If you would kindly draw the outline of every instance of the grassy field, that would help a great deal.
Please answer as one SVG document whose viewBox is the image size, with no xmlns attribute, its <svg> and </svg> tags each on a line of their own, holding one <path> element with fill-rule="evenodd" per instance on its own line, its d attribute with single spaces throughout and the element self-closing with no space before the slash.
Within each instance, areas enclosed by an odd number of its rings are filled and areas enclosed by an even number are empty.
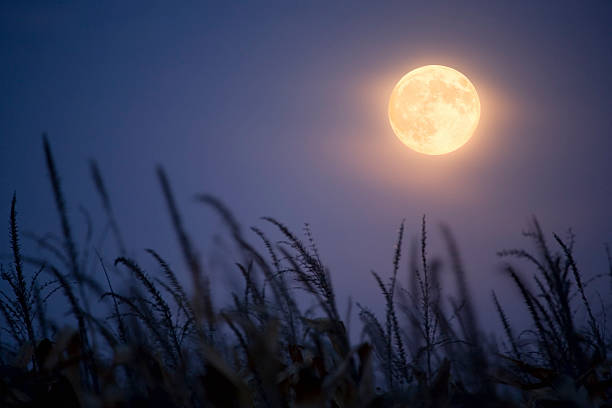
<svg viewBox="0 0 612 408">
<path fill-rule="evenodd" d="M 404 261 L 404 225 L 400 226 L 391 270 L 385 276 L 373 273 L 372 280 L 379 286 L 386 313 L 377 317 L 365 304 L 354 303 L 362 325 L 364 342 L 352 343 L 345 328 L 346 315 L 339 311 L 330 273 L 319 254 L 307 224 L 299 235 L 274 218 L 265 218 L 277 231 L 273 237 L 251 227 L 262 243 L 250 243 L 229 210 L 213 196 L 197 197 L 221 215 L 239 252 L 231 261 L 244 277 L 241 291 L 228 293 L 229 304 L 217 305 L 212 301 L 209 277 L 196 254 L 163 168 L 157 170 L 160 186 L 184 259 L 184 269 L 173 270 L 156 249 L 145 250 L 158 267 L 146 271 L 130 257 L 98 166 L 92 162 L 91 171 L 119 256 L 115 259 L 104 259 L 90 242 L 75 242 L 58 172 L 49 143 L 43 137 L 45 157 L 62 230 L 60 240 L 36 238 L 47 255 L 44 260 L 22 254 L 15 194 L 10 207 L 10 257 L 2 264 L 0 382 L 0 406 L 11 406 L 287 407 L 612 407 L 612 378 L 608 356 L 611 341 L 605 330 L 606 301 L 612 276 L 612 268 L 595 279 L 605 284 L 600 297 L 587 295 L 585 275 L 577 268 L 573 250 L 574 238 L 544 233 L 535 219 L 525 237 L 529 250 L 515 249 L 499 251 L 506 264 L 507 281 L 517 288 L 531 323 L 528 327 L 513 327 L 495 293 L 491 293 L 491 307 L 495 309 L 504 329 L 496 341 L 479 325 L 456 242 L 449 230 L 442 230 L 458 295 L 449 298 L 440 287 L 441 264 L 428 256 L 426 219 L 422 220 L 419 245 L 407 256 L 411 273 L 408 288 L 400 284 L 398 272 Z M 67 305 L 71 313 L 59 323 L 51 314 L 52 305 Z M 317 307 L 306 307 L 298 299 L 308 296 Z M 118 285 L 118 276 L 129 276 L 130 285 Z M 86 270 L 92 256 L 97 260 L 95 271 Z M 189 285 L 182 286 L 178 277 L 188 277 Z"/>
</svg>

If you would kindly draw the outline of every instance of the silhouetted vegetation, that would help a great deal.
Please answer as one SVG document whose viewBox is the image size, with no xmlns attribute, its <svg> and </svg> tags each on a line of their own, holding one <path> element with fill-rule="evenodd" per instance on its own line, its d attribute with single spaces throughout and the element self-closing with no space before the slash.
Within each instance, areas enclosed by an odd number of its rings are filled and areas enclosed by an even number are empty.
<svg viewBox="0 0 612 408">
<path fill-rule="evenodd" d="M 409 261 L 404 261 L 405 229 L 402 221 L 387 274 L 372 271 L 373 281 L 379 286 L 385 307 L 382 317 L 361 303 L 355 303 L 363 327 L 360 342 L 350 338 L 346 328 L 351 309 L 343 319 L 332 284 L 332 275 L 321 258 L 309 226 L 305 225 L 303 238 L 274 218 L 261 219 L 274 231 L 273 235 L 256 226 L 248 231 L 260 243 L 251 243 L 231 212 L 216 198 L 201 194 L 195 199 L 218 213 L 228 229 L 238 253 L 232 262 L 245 281 L 240 292 L 227 292 L 229 304 L 214 304 L 209 276 L 197 254 L 163 168 L 157 170 L 161 189 L 184 259 L 185 271 L 170 265 L 160 250 L 144 250 L 159 267 L 147 271 L 131 257 L 97 163 L 91 162 L 91 174 L 116 245 L 115 257 L 109 258 L 91 243 L 91 231 L 79 246 L 75 240 L 58 172 L 47 137 L 43 137 L 44 153 L 61 228 L 61 237 L 29 235 L 47 255 L 44 260 L 21 254 L 17 195 L 13 195 L 9 217 L 10 259 L 0 266 L 3 288 L 1 296 L 0 406 L 28 406 L 301 407 L 314 406 L 337 407 L 612 407 L 612 380 L 604 301 L 589 296 L 585 279 L 574 256 L 574 236 L 552 235 L 552 246 L 535 218 L 525 237 L 533 243 L 533 251 L 514 249 L 499 252 L 501 258 L 527 262 L 533 278 L 527 279 L 511 262 L 504 265 L 509 281 L 514 284 L 532 323 L 525 330 L 514 327 L 495 291 L 490 305 L 498 313 L 503 330 L 497 343 L 479 325 L 457 243 L 448 228 L 442 229 L 456 290 L 444 292 L 440 274 L 445 265 L 428 254 L 427 224 L 424 216 L 419 240 L 412 245 Z M 49 311 L 49 305 L 69 306 L 69 315 L 59 324 Z M 402 286 L 401 264 L 409 265 L 406 286 Z M 609 270 L 595 279 L 612 279 L 612 262 Z M 186 288 L 179 277 L 190 279 Z M 316 307 L 306 307 L 309 298 Z"/>
</svg>

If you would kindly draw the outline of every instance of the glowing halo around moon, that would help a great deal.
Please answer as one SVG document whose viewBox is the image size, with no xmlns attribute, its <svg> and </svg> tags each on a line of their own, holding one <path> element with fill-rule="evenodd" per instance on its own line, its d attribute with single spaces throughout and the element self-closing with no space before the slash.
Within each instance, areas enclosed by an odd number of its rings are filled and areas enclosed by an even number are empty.
<svg viewBox="0 0 612 408">
<path fill-rule="evenodd" d="M 478 124 L 480 116 L 480 101 L 474 86 L 465 75 L 449 67 L 438 65 L 428 65 L 413 70 L 402 77 L 393 90 L 389 101 L 388 114 L 390 123 L 394 132 L 403 143 L 415 151 L 430 155 L 442 155 L 456 150 L 465 144 L 472 136 Z"/>
</svg>

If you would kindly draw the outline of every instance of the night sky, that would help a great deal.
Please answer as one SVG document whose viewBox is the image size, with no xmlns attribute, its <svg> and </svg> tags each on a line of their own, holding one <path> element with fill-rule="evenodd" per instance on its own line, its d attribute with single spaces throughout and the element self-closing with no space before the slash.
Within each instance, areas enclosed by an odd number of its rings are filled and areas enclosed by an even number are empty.
<svg viewBox="0 0 612 408">
<path fill-rule="evenodd" d="M 230 285 L 239 275 L 225 272 L 219 262 L 231 263 L 218 241 L 224 230 L 217 214 L 193 200 L 196 193 L 211 193 L 226 202 L 244 226 L 257 225 L 279 238 L 259 217 L 273 216 L 299 232 L 304 221 L 310 224 L 345 310 L 347 296 L 381 311 L 384 303 L 369 270 L 389 276 L 397 229 L 405 217 L 409 240 L 417 238 L 423 213 L 427 215 L 431 238 L 430 252 L 447 258 L 438 225 L 448 223 L 457 238 L 483 322 L 491 319 L 490 289 L 495 289 L 512 317 L 525 312 L 509 279 L 502 274 L 496 250 L 530 244 L 521 237 L 532 215 L 537 215 L 546 231 L 563 233 L 571 226 L 576 234 L 578 263 L 588 275 L 607 272 L 603 243 L 612 241 L 612 137 L 612 2 L 525 1 L 521 2 L 327 2 L 181 2 L 115 2 L 2 2 L 0 16 L 0 191 L 7 221 L 12 193 L 16 190 L 22 231 L 60 232 L 43 157 L 41 132 L 48 132 L 66 194 L 72 223 L 79 237 L 86 233 L 78 205 L 86 207 L 94 216 L 97 238 L 104 229 L 104 216 L 88 171 L 88 159 L 95 158 L 100 165 L 132 256 L 145 259 L 143 248 L 155 248 L 177 266 L 183 265 L 154 170 L 158 163 L 166 169 L 188 228 L 218 287 Z M 387 119 L 387 101 L 394 85 L 404 73 L 426 64 L 448 65 L 467 75 L 478 90 L 482 107 L 481 121 L 473 138 L 463 148 L 444 156 L 424 156 L 405 147 L 392 132 Z M 109 260 L 117 254 L 108 239 L 102 250 Z M 25 241 L 26 248 L 35 254 L 37 247 Z"/>
</svg>

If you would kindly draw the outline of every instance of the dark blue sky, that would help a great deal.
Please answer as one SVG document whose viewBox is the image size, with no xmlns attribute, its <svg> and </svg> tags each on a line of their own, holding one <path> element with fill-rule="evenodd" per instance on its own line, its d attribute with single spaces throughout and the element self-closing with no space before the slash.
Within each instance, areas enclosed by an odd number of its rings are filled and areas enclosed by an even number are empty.
<svg viewBox="0 0 612 408">
<path fill-rule="evenodd" d="M 97 232 L 103 228 L 100 206 L 88 173 L 88 158 L 96 158 L 101 166 L 125 234 L 137 257 L 142 257 L 141 248 L 154 247 L 180 265 L 177 247 L 154 171 L 155 164 L 164 164 L 199 251 L 210 262 L 214 251 L 213 235 L 223 231 L 217 216 L 193 201 L 194 193 L 209 192 L 224 200 L 245 225 L 262 224 L 258 217 L 271 214 L 298 231 L 303 221 L 310 223 L 339 292 L 371 305 L 382 300 L 368 271 L 389 272 L 398 225 L 405 216 L 410 237 L 417 235 L 421 214 L 428 214 L 433 238 L 431 252 L 444 254 L 437 227 L 440 222 L 449 223 L 458 238 L 480 306 L 489 310 L 489 290 L 496 287 L 503 303 L 510 303 L 515 289 L 499 273 L 498 249 L 523 243 L 520 235 L 532 213 L 538 216 L 546 229 L 561 232 L 572 226 L 578 237 L 579 264 L 592 273 L 604 271 L 603 242 L 611 241 L 612 171 L 612 7 L 609 2 L 430 2 L 218 2 L 214 3 L 120 2 L 87 2 L 3 2 L 0 11 L 0 187 L 7 216 L 12 192 L 17 189 L 22 230 L 59 231 L 44 165 L 40 133 L 48 131 L 67 195 L 73 224 L 81 225 L 77 207 L 84 204 L 96 217 Z M 471 142 L 448 156 L 423 156 L 408 149 L 393 135 L 386 117 L 387 99 L 396 81 L 407 71 L 426 64 L 448 65 L 466 74 L 480 92 L 482 120 Z"/>
</svg>

